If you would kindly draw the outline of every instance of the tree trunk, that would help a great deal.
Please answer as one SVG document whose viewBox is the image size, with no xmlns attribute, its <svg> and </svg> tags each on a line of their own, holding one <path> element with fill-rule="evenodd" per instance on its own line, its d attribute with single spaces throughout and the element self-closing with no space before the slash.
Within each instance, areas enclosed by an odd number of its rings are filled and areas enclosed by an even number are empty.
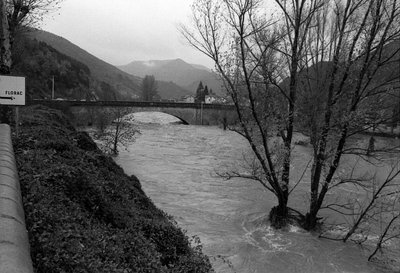
<svg viewBox="0 0 400 273">
<path fill-rule="evenodd" d="M 288 192 L 282 192 L 282 193 L 278 198 L 278 205 L 272 208 L 269 214 L 269 219 L 272 227 L 279 229 L 286 226 L 288 224 L 289 218 L 288 208 L 287 204 L 288 200 Z"/>
<path fill-rule="evenodd" d="M 10 74 L 11 64 L 12 64 L 11 53 L 10 35 L 9 28 L 6 11 L 5 1 L 0 0 L 0 75 L 6 75 Z M 0 123 L 10 123 L 11 121 L 12 109 L 8 106 L 0 105 Z"/>
<path fill-rule="evenodd" d="M 11 63 L 12 61 L 11 56 L 11 52 L 10 35 L 9 28 L 6 11 L 5 1 L 1 0 L 0 1 L 0 25 L 1 23 L 0 30 L 0 74 L 4 75 L 5 74 L 10 74 Z"/>
<path fill-rule="evenodd" d="M 117 122 L 115 129 L 115 131 L 113 140 L 113 144 L 112 151 L 114 155 L 117 155 L 118 153 L 119 133 L 120 135 L 120 125 L 119 123 L 121 122 L 119 117 L 120 113 L 118 113 Z"/>
<path fill-rule="evenodd" d="M 318 219 L 317 215 L 318 213 L 318 209 L 314 209 L 306 214 L 305 221 L 303 228 L 307 230 L 311 230 L 315 229 L 318 223 Z"/>
<path fill-rule="evenodd" d="M 318 213 L 321 208 L 324 199 L 327 192 L 328 192 L 329 186 L 328 188 L 329 182 L 325 181 L 318 196 L 318 200 L 312 200 L 315 201 L 311 204 L 309 212 L 306 214 L 304 228 L 307 230 L 314 230 L 317 226 L 319 223 Z"/>
<path fill-rule="evenodd" d="M 113 149 L 112 151 L 114 155 L 117 155 L 118 153 L 118 140 L 119 142 L 118 135 L 118 131 L 117 129 L 113 143 Z"/>
</svg>

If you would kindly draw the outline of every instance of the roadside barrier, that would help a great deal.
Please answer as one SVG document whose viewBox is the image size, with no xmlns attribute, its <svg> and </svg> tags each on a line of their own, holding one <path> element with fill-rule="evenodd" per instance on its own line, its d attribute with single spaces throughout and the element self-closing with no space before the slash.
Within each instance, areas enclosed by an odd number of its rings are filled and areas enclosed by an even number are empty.
<svg viewBox="0 0 400 273">
<path fill-rule="evenodd" d="M 9 126 L 5 124 L 0 124 L 0 273 L 33 273 L 32 261 L 30 255 L 29 241 L 25 223 L 25 219 L 18 175 L 11 138 L 11 131 Z"/>
</svg>

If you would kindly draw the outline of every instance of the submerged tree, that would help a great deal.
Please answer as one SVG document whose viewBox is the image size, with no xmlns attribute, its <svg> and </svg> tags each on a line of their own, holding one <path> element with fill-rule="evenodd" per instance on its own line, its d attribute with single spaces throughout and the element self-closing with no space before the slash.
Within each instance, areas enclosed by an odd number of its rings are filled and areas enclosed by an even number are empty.
<svg viewBox="0 0 400 273">
<path fill-rule="evenodd" d="M 320 237 L 347 242 L 349 239 L 360 244 L 367 243 L 374 246 L 372 252 L 367 259 L 370 260 L 389 243 L 398 242 L 400 239 L 400 200 L 399 181 L 395 180 L 400 174 L 400 162 L 395 160 L 388 160 L 395 165 L 385 166 L 388 170 L 387 176 L 378 180 L 375 174 L 364 177 L 361 179 L 350 174 L 350 177 L 341 177 L 341 183 L 347 183 L 346 179 L 352 181 L 355 190 L 347 194 L 347 196 L 341 196 L 341 201 L 326 202 L 325 207 L 335 211 L 343 216 L 345 222 L 341 225 L 343 233 L 332 233 L 329 229 L 323 232 Z M 368 239 L 377 238 L 372 242 Z M 338 182 L 336 186 L 341 185 Z M 352 168 L 356 169 L 357 165 Z"/>
<path fill-rule="evenodd" d="M 114 108 L 108 111 L 101 111 L 97 114 L 96 121 L 97 132 L 94 133 L 93 136 L 98 142 L 102 150 L 108 154 L 117 155 L 121 146 L 126 147 L 135 140 L 136 135 L 140 133 L 139 129 L 137 127 L 133 122 L 134 121 L 126 116 L 131 112 L 128 108 Z"/>
<path fill-rule="evenodd" d="M 348 1 L 336 1 L 327 5 L 315 19 L 315 27 L 311 31 L 311 37 L 314 41 L 308 41 L 306 62 L 316 67 L 323 62 L 330 61 L 330 66 L 327 70 L 326 82 L 322 89 L 325 94 L 323 98 L 324 107 L 321 112 L 323 119 L 319 122 L 314 122 L 315 131 L 310 133 L 311 137 L 315 139 L 313 161 L 311 172 L 311 193 L 310 207 L 307 215 L 306 228 L 314 228 L 317 222 L 317 215 L 323 203 L 328 190 L 337 183 L 335 176 L 343 156 L 350 153 L 359 153 L 359 147 L 351 145 L 348 140 L 356 134 L 388 121 L 388 112 L 384 110 L 389 106 L 385 101 L 393 88 L 399 89 L 398 80 L 399 76 L 392 68 L 400 59 L 400 47 L 399 43 L 400 35 L 400 4 L 396 0 L 382 1 L 346 0 Z"/>
<path fill-rule="evenodd" d="M 343 155 L 358 152 L 359 147 L 351 147 L 348 139 L 356 134 L 369 129 L 372 125 L 384 122 L 387 118 L 387 112 L 381 109 L 390 90 L 399 90 L 398 78 L 393 67 L 399 59 L 400 18 L 399 9 L 400 4 L 395 0 L 333 0 L 329 1 L 317 0 L 274 0 L 281 17 L 266 14 L 268 7 L 264 1 L 258 0 L 198 0 L 193 3 L 193 25 L 189 27 L 182 25 L 180 31 L 191 45 L 212 59 L 219 74 L 236 107 L 240 125 L 237 129 L 249 142 L 256 159 L 250 162 L 250 172 L 229 171 L 223 174 L 226 178 L 243 177 L 257 181 L 276 196 L 279 204 L 271 210 L 270 217 L 272 224 L 278 227 L 286 224 L 288 219 L 293 215 L 288 207 L 289 195 L 301 180 L 306 171 L 310 172 L 310 203 L 307 213 L 299 218 L 306 229 L 314 229 L 318 222 L 318 213 L 330 188 L 335 185 L 337 172 Z M 307 168 L 298 179 L 292 178 L 290 172 L 293 161 L 294 129 L 304 132 L 309 136 L 313 151 L 311 161 L 311 168 Z"/>
</svg>

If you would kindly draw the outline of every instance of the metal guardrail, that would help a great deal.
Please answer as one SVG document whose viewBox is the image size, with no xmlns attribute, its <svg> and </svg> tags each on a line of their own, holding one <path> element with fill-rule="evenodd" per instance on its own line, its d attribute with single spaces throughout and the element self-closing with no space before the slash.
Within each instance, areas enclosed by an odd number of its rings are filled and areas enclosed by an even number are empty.
<svg viewBox="0 0 400 273">
<path fill-rule="evenodd" d="M 0 124 L 0 273 L 33 273 L 33 268 L 30 253 L 28 234 L 26 229 L 24 211 L 23 207 L 18 175 L 11 138 L 11 131 L 9 126 L 4 124 Z"/>
</svg>

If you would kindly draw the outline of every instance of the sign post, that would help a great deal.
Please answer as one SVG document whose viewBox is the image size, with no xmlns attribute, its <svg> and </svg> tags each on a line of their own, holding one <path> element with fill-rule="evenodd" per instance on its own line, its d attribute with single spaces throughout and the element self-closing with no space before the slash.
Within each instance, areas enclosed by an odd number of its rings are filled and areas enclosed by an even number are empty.
<svg viewBox="0 0 400 273">
<path fill-rule="evenodd" d="M 19 110 L 18 106 L 25 105 L 26 101 L 25 77 L 8 76 L 0 76 L 0 105 L 8 105 L 12 106 L 12 105 L 16 106 L 15 113 L 16 130 L 17 138 L 19 133 Z"/>
<path fill-rule="evenodd" d="M 25 77 L 5 76 L 0 76 L 0 104 L 3 105 L 25 105 Z"/>
</svg>

